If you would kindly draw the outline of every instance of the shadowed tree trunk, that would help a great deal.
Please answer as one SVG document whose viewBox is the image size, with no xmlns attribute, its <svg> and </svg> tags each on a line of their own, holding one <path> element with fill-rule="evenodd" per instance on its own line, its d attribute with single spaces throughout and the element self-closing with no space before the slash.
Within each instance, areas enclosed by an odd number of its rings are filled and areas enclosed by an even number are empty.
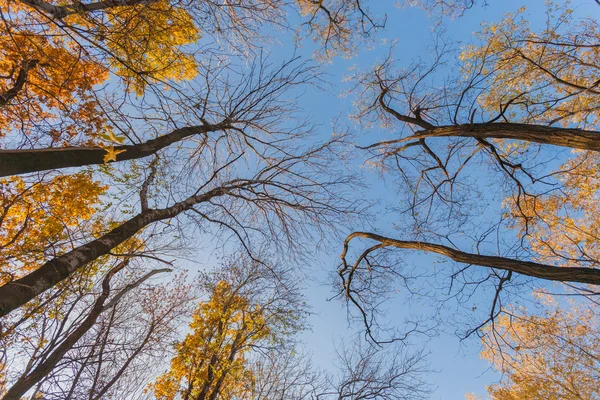
<svg viewBox="0 0 600 400">
<path fill-rule="evenodd" d="M 0 316 L 4 316 L 66 278 L 89 262 L 107 253 L 120 244 L 132 237 L 143 228 L 154 222 L 175 217 L 182 212 L 189 209 L 195 205 L 225 194 L 231 190 L 249 185 L 253 182 L 248 181 L 225 187 L 219 187 L 203 194 L 192 196 L 165 209 L 150 209 L 144 211 L 97 239 L 80 246 L 65 254 L 52 259 L 33 272 L 21 278 L 3 285 L 0 289 Z"/>
<path fill-rule="evenodd" d="M 104 148 L 67 147 L 63 148 L 54 148 L 23 150 L 0 150 L 0 176 L 7 176 L 49 170 L 103 164 L 108 151 Z M 167 134 L 143 143 L 133 145 L 113 146 L 116 153 L 116 161 L 123 161 L 147 157 L 172 144 L 194 135 L 199 135 L 222 130 L 232 127 L 227 120 L 217 124 L 208 124 L 177 129 Z"/>
</svg>

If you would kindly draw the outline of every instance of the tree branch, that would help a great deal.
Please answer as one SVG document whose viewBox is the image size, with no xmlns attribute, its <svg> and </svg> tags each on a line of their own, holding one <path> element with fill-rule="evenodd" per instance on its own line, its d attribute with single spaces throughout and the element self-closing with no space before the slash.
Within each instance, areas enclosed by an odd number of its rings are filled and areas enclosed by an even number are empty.
<svg viewBox="0 0 600 400">
<path fill-rule="evenodd" d="M 57 19 L 61 19 L 73 14 L 87 13 L 91 12 L 100 11 L 115 7 L 141 5 L 146 5 L 158 2 L 160 0 L 106 0 L 87 4 L 79 2 L 69 5 L 60 6 L 51 4 L 41 0 L 19 0 L 23 3 L 48 14 Z"/>
<path fill-rule="evenodd" d="M 33 68 L 38 64 L 38 60 L 31 60 L 23 62 L 23 63 L 12 88 L 8 89 L 7 91 L 0 95 L 0 107 L 4 106 L 9 103 L 12 98 L 16 97 L 18 93 L 22 90 L 26 82 L 28 77 L 29 71 Z"/>
<path fill-rule="evenodd" d="M 554 281 L 600 285 L 600 269 L 580 267 L 559 267 L 502 257 L 482 255 L 464 252 L 445 246 L 426 242 L 412 241 L 402 241 L 366 232 L 354 232 L 347 237 L 344 243 L 344 249 L 341 257 L 347 270 L 347 266 L 345 258 L 348 250 L 350 240 L 357 237 L 375 240 L 386 246 L 407 249 L 431 252 L 443 255 L 458 262 L 509 271 L 536 278 Z"/>
<path fill-rule="evenodd" d="M 239 181 L 234 184 L 218 187 L 205 193 L 192 196 L 167 208 L 161 209 L 151 209 L 144 211 L 97 239 L 82 245 L 67 253 L 52 259 L 44 264 L 39 268 L 25 276 L 0 287 L 0 316 L 4 316 L 52 287 L 59 282 L 65 279 L 88 263 L 103 255 L 107 254 L 115 247 L 132 237 L 143 228 L 157 221 L 172 218 L 189 209 L 195 205 L 226 194 L 237 188 L 241 188 L 251 185 L 254 181 Z"/>
<path fill-rule="evenodd" d="M 123 297 L 132 290 L 139 286 L 154 275 L 166 272 L 172 272 L 172 269 L 168 268 L 164 268 L 158 269 L 153 270 L 146 274 L 136 281 L 132 283 L 125 286 L 118 294 L 113 297 L 110 302 L 103 307 L 102 312 L 116 305 L 121 299 Z"/>
<path fill-rule="evenodd" d="M 375 143 L 363 148 L 381 147 L 428 138 L 443 137 L 457 137 L 488 138 L 518 140 L 578 149 L 594 151 L 600 151 L 600 132 L 578 129 L 554 127 L 539 125 L 512 123 L 483 123 L 479 124 L 468 124 L 440 126 L 415 132 L 413 135 L 403 138 Z"/>
<path fill-rule="evenodd" d="M 45 360 L 38 365 L 28 374 L 19 378 L 10 388 L 1 399 L 4 400 L 18 400 L 30 389 L 51 371 L 63 357 L 76 343 L 85 333 L 89 331 L 96 322 L 101 313 L 105 310 L 104 303 L 110 294 L 110 281 L 115 274 L 120 271 L 128 265 L 130 259 L 128 257 L 109 271 L 106 275 L 102 282 L 102 293 L 94 303 L 90 312 L 83 322 L 70 334 L 64 340 Z M 125 288 L 118 296 L 128 288 Z"/>
</svg>

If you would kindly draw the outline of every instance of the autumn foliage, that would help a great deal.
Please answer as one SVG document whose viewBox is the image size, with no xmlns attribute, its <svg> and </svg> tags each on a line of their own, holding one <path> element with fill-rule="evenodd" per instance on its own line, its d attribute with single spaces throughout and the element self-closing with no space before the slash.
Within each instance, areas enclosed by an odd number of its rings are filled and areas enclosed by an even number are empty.
<svg viewBox="0 0 600 400">
<path fill-rule="evenodd" d="M 484 337 L 485 349 L 482 353 L 482 357 L 492 362 L 495 368 L 504 374 L 501 383 L 490 385 L 488 392 L 491 398 L 499 400 L 536 399 L 592 399 L 599 395 L 597 382 L 600 366 L 597 358 L 600 329 L 598 325 L 598 316 L 593 309 L 579 307 L 575 305 L 566 310 L 555 306 L 541 315 L 532 315 L 523 310 L 517 310 L 498 319 L 495 333 L 489 329 Z"/>
<path fill-rule="evenodd" d="M 387 17 L 376 18 L 362 0 L 261 0 L 213 1 L 121 0 L 90 1 L 0 0 L 0 397 L 4 400 L 136 398 L 203 400 L 258 398 L 420 398 L 429 392 L 421 379 L 423 353 L 391 346 L 390 358 L 371 346 L 341 351 L 339 380 L 311 365 L 310 358 L 297 354 L 297 334 L 306 328 L 307 307 L 298 286 L 310 258 L 346 234 L 335 289 L 365 330 L 369 341 L 398 343 L 428 331 L 451 300 L 472 314 L 471 325 L 458 327 L 464 339 L 478 333 L 483 339 L 483 355 L 504 378 L 487 389 L 493 399 L 598 398 L 598 315 L 595 297 L 600 280 L 600 100 L 600 24 L 593 18 L 579 18 L 575 7 L 548 2 L 542 29 L 527 20 L 525 7 L 483 24 L 470 43 L 457 50 L 439 38 L 427 56 L 407 67 L 393 48 L 370 69 L 353 68 L 348 94 L 354 97 L 353 124 L 337 123 L 325 136 L 300 105 L 301 92 L 328 87 L 326 65 L 340 56 L 353 57 L 375 37 Z M 365 231 L 371 212 L 360 189 L 371 183 L 356 171 L 354 156 L 392 178 L 398 197 L 388 211 L 399 219 L 383 222 L 401 237 Z M 377 323 L 386 298 L 397 293 L 433 299 L 435 317 L 411 320 L 406 335 Z M 284 34 L 298 45 L 308 38 L 314 42 L 306 62 L 295 51 L 289 60 L 270 62 L 267 49 Z M 410 2 L 438 15 L 459 17 L 478 2 L 425 0 Z M 412 269 L 391 251 L 438 254 L 445 262 Z M 535 312 L 515 302 L 532 292 L 550 297 L 550 283 L 557 293 L 574 297 L 571 302 L 533 300 Z M 180 271 L 201 264 L 198 253 L 230 257 L 211 273 Z M 357 127 L 370 133 L 363 138 L 351 133 Z M 357 253 L 356 243 L 370 242 Z M 376 125 L 390 132 L 371 132 Z"/>
<path fill-rule="evenodd" d="M 200 304 L 195 311 L 189 326 L 192 333 L 188 334 L 183 341 L 175 345 L 176 355 L 172 360 L 170 371 L 158 378 L 151 388 L 157 399 L 211 399 L 218 398 L 220 393 L 233 393 L 241 383 L 252 380 L 250 371 L 246 367 L 245 353 L 249 352 L 252 345 L 264 340 L 269 334 L 269 328 L 259 304 L 250 304 L 248 299 L 236 294 L 230 283 L 221 280 L 215 286 L 207 302 Z"/>
</svg>

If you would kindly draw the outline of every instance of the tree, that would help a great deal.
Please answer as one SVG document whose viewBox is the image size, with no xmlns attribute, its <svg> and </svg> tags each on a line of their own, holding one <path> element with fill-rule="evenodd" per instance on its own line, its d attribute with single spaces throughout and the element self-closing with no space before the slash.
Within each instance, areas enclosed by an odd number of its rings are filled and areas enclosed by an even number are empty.
<svg viewBox="0 0 600 400">
<path fill-rule="evenodd" d="M 233 398 L 238 399 L 259 400 L 308 399 L 326 400 L 331 399 L 370 399 L 374 400 L 397 399 L 424 399 L 430 392 L 430 386 L 423 381 L 422 377 L 428 370 L 425 363 L 425 354 L 421 351 L 411 351 L 403 344 L 396 343 L 385 348 L 377 348 L 358 337 L 347 346 L 341 345 L 336 350 L 335 368 L 331 372 L 314 366 L 309 357 L 298 352 L 296 348 L 287 348 L 254 357 L 249 362 L 252 378 L 244 382 L 243 390 Z"/>
<path fill-rule="evenodd" d="M 493 331 L 488 329 L 483 339 L 485 349 L 481 355 L 493 364 L 494 368 L 504 374 L 502 381 L 488 387 L 489 396 L 494 399 L 560 399 L 564 398 L 581 399 L 590 399 L 598 396 L 597 380 L 600 370 L 598 356 L 598 316 L 594 308 L 580 304 L 572 304 L 569 309 L 553 307 L 541 315 L 533 315 L 522 309 L 513 310 L 504 314 L 496 321 L 497 329 Z"/>
<path fill-rule="evenodd" d="M 177 321 L 183 314 L 189 301 L 189 288 L 182 282 L 181 275 L 172 283 L 164 282 L 164 287 L 145 286 L 145 293 L 135 293 L 148 279 L 157 274 L 172 271 L 168 269 L 154 269 L 139 276 L 140 271 L 130 266 L 131 258 L 125 258 L 103 274 L 104 268 L 89 268 L 61 285 L 38 304 L 32 305 L 10 319 L 5 319 L 0 337 L 4 355 L 9 362 L 4 371 L 8 381 L 2 389 L 2 399 L 20 399 L 28 392 L 48 398 L 101 398 L 119 387 L 118 394 L 125 395 L 130 388 L 117 384 L 126 375 L 132 383 L 140 378 L 135 376 L 142 358 L 148 360 L 159 356 L 175 332 Z M 96 293 L 94 282 L 97 278 L 100 274 L 100 294 Z M 144 376 L 152 372 L 146 366 Z M 111 290 L 111 286 L 117 286 L 118 290 Z"/>
<path fill-rule="evenodd" d="M 0 216 L 1 250 L 0 259 L 3 284 L 12 280 L 17 279 L 32 271 L 32 267 L 49 255 L 64 251 L 69 247 L 69 243 L 85 225 L 95 225 L 98 229 L 99 221 L 88 222 L 100 207 L 100 196 L 105 193 L 107 188 L 94 179 L 90 173 L 84 172 L 66 176 L 57 176 L 46 179 L 25 180 L 19 177 L 3 178 L 1 182 L 0 196 L 1 218 Z"/>
<path fill-rule="evenodd" d="M 195 123 L 186 124 L 173 118 L 177 112 L 197 112 L 197 105 L 211 89 L 196 85 L 192 78 L 197 78 L 205 60 L 219 57 L 222 64 L 229 57 L 214 49 L 193 49 L 202 32 L 211 34 L 217 42 L 223 41 L 240 52 L 254 49 L 261 37 L 264 26 L 285 27 L 288 13 L 300 12 L 307 21 L 308 33 L 321 43 L 326 57 L 348 51 L 360 42 L 357 36 L 367 36 L 379 26 L 359 0 L 329 2 L 302 0 L 286 2 L 266 0 L 257 3 L 249 1 L 223 6 L 209 2 L 184 3 L 161 1 L 129 1 L 112 4 L 100 2 L 57 5 L 41 1 L 24 0 L 13 4 L 3 3 L 5 41 L 0 46 L 4 52 L 0 71 L 5 81 L 0 110 L 2 131 L 0 136 L 17 135 L 18 147 L 1 151 L 0 176 L 134 159 L 154 154 L 165 147 L 194 135 L 199 136 L 209 132 L 239 129 L 246 123 L 236 112 L 208 124 L 206 110 Z M 156 126 L 141 123 L 151 108 L 157 115 L 152 118 Z M 157 126 L 161 119 L 177 126 Z M 155 128 L 158 134 L 148 135 L 149 128 Z M 21 54 L 24 47 L 32 54 Z M 116 84 L 108 84 L 111 77 Z"/>
<path fill-rule="evenodd" d="M 344 139 L 340 134 L 320 145 L 308 140 L 315 133 L 312 124 L 295 119 L 295 106 L 288 89 L 318 81 L 319 69 L 293 60 L 273 69 L 256 53 L 266 25 L 297 29 L 287 23 L 288 13 L 301 13 L 307 24 L 302 27 L 321 44 L 324 57 L 351 50 L 356 35 L 363 37 L 377 27 L 360 1 L 252 1 L 230 4 L 147 1 L 64 3 L 25 0 L 17 2 L 0 2 L 2 17 L 0 48 L 0 171 L 2 179 L 0 229 L 2 270 L 3 352 L 14 364 L 3 377 L 7 400 L 33 392 L 32 396 L 100 398 L 138 393 L 145 376 L 138 363 L 163 355 L 182 307 L 177 297 L 163 299 L 159 288 L 154 288 L 155 308 L 144 301 L 132 307 L 134 288 L 153 275 L 153 271 L 121 279 L 126 261 L 135 256 L 157 261 L 159 250 L 174 247 L 170 238 L 178 236 L 183 244 L 193 230 L 213 236 L 215 246 L 234 238 L 251 257 L 264 241 L 278 238 L 277 248 L 300 249 L 311 235 L 320 235 L 335 222 L 360 208 L 344 199 L 343 191 L 350 178 L 334 172 L 329 162 Z M 208 33 L 216 41 L 202 48 L 195 42 Z M 145 250 L 126 248 L 135 241 L 143 242 Z M 218 46 L 226 41 L 227 54 Z M 322 179 L 325 168 L 332 174 Z M 112 270 L 106 266 L 118 262 Z"/>
<path fill-rule="evenodd" d="M 251 379 L 241 382 L 241 386 L 236 395 L 235 399 L 260 400 L 282 400 L 286 398 L 301 400 L 315 398 L 316 394 L 324 392 L 327 388 L 326 373 L 315 367 L 310 357 L 304 354 L 295 346 L 290 345 L 285 348 L 272 351 L 262 354 L 258 354 L 251 358 L 248 363 Z"/>
<path fill-rule="evenodd" d="M 257 400 L 310 399 L 422 399 L 430 389 L 420 378 L 426 371 L 423 352 L 409 353 L 402 343 L 381 350 L 358 340 L 348 347 L 340 346 L 338 350 L 337 375 L 333 376 L 314 367 L 309 358 L 301 353 L 295 337 L 305 326 L 306 308 L 299 293 L 294 276 L 287 270 L 245 257 L 226 262 L 208 282 L 206 288 L 208 299 L 196 307 L 189 327 L 191 332 L 174 346 L 176 353 L 167 372 L 159 377 L 150 387 L 157 399 L 217 399 L 221 398 Z"/>
<path fill-rule="evenodd" d="M 121 226 L 90 226 L 65 248 L 54 248 L 51 256 L 12 265 L 2 297 L 12 303 L 2 315 L 29 300 L 154 222 L 169 220 L 201 203 L 214 204 L 218 197 L 252 205 L 263 204 L 263 195 L 254 192 L 289 167 L 299 169 L 287 177 L 304 175 L 298 170 L 317 166 L 309 158 L 318 158 L 333 149 L 328 145 L 315 147 L 302 154 L 297 142 L 310 135 L 312 127 L 303 123 L 293 127 L 280 119 L 280 114 L 293 115 L 293 106 L 281 98 L 293 86 L 308 83 L 319 75 L 315 68 L 286 63 L 270 72 L 261 57 L 241 79 L 230 60 L 235 59 L 216 50 L 191 50 L 202 29 L 231 44 L 238 42 L 246 49 L 254 49 L 265 21 L 283 27 L 287 13 L 300 10 L 309 19 L 307 26 L 323 45 L 325 51 L 345 51 L 345 43 L 363 28 L 365 36 L 376 25 L 360 2 L 251 2 L 221 7 L 211 2 L 188 4 L 163 2 L 87 3 L 57 5 L 40 1 L 23 1 L 15 4 L 2 4 L 7 34 L 4 70 L 6 93 L 2 111 L 6 111 L 5 140 L 12 149 L 1 150 L 0 175 L 11 175 L 102 164 L 95 176 L 102 184 L 92 180 L 89 169 L 81 173 L 88 178 L 90 200 L 98 200 L 99 188 L 117 184 L 128 185 L 135 179 L 139 185 L 141 213 Z M 196 183 L 184 182 L 177 188 L 164 186 L 159 190 L 176 191 L 178 200 L 162 204 L 162 211 L 148 209 L 148 191 L 157 172 L 144 176 L 140 164 L 129 163 L 118 173 L 103 164 L 111 162 L 139 159 L 150 155 L 159 157 L 147 165 L 160 174 L 203 176 Z M 226 185 L 202 195 L 200 190 L 236 168 L 232 160 L 247 161 L 257 157 L 264 168 L 252 168 L 245 176 L 232 177 L 233 186 Z M 215 211 L 224 213 L 225 219 L 213 219 L 209 213 L 194 211 L 196 220 L 203 216 L 222 228 L 246 229 L 243 220 L 218 204 Z M 296 188 L 309 189 L 299 182 L 277 182 L 271 189 L 309 202 L 314 192 L 301 193 Z M 19 186 L 33 185 L 33 181 L 51 182 L 57 172 L 53 171 L 18 183 L 20 178 L 10 178 L 4 182 L 14 181 L 10 197 L 16 196 Z M 12 241 L 35 216 L 24 215 L 10 227 L 16 232 L 8 232 L 6 242 L 20 248 L 20 243 Z M 35 54 L 24 56 L 18 52 L 21 47 L 30 48 Z M 298 204 L 282 198 L 277 207 Z M 118 212 L 116 207 L 106 206 L 102 212 Z M 40 45 L 50 37 L 54 47 Z M 270 209 L 279 217 L 285 216 L 282 210 Z M 206 163 L 197 174 L 198 160 Z M 259 205 L 265 217 L 271 212 Z M 244 195 L 230 191 L 250 190 Z M 28 107 L 36 110 L 20 115 Z M 233 235 L 246 235 L 233 229 Z M 72 72 L 63 65 L 73 65 Z"/>
<path fill-rule="evenodd" d="M 500 24 L 485 25 L 479 37 L 483 44 L 469 46 L 460 54 L 459 77 L 446 79 L 442 88 L 436 86 L 434 72 L 444 67 L 453 51 L 440 40 L 436 44 L 431 63 L 420 62 L 405 70 L 398 70 L 391 54 L 369 72 L 356 74 L 357 106 L 355 117 L 367 126 L 375 123 L 401 130 L 397 136 L 362 147 L 371 155 L 370 161 L 397 175 L 405 196 L 399 207 L 403 217 L 399 225 L 406 238 L 398 239 L 376 233 L 354 232 L 346 238 L 340 271 L 347 299 L 358 307 L 366 320 L 383 293 L 376 290 L 383 280 L 399 274 L 407 283 L 432 273 L 410 271 L 383 259 L 392 247 L 441 254 L 464 265 L 447 274 L 448 284 L 457 298 L 460 290 L 465 290 L 464 301 L 468 303 L 473 289 L 484 285 L 495 292 L 487 323 L 497 317 L 502 309 L 502 292 L 514 283 L 525 282 L 519 275 L 574 284 L 600 284 L 600 271 L 596 268 L 594 198 L 597 194 L 597 169 L 592 166 L 598 151 L 598 134 L 596 130 L 594 97 L 597 62 L 597 22 L 588 18 L 578 24 L 566 7 L 556 16 L 556 8 L 550 4 L 546 29 L 540 34 L 532 33 L 526 22 L 510 15 Z M 365 238 L 375 242 L 350 263 L 346 260 L 349 242 L 355 238 Z M 561 159 L 563 165 L 553 171 L 550 162 Z M 473 270 L 472 265 L 490 268 L 485 270 Z M 490 214 L 489 207 L 495 207 L 499 212 Z M 574 149 L 577 153 L 568 153 L 563 149 Z"/>
<path fill-rule="evenodd" d="M 336 178 L 334 169 L 327 167 L 327 157 L 335 155 L 335 148 L 343 138 L 335 137 L 326 143 L 298 150 L 298 141 L 311 134 L 311 127 L 293 127 L 293 133 L 281 126 L 280 113 L 293 113 L 289 102 L 279 101 L 277 97 L 296 84 L 307 82 L 315 71 L 311 68 L 287 63 L 270 74 L 266 65 L 260 65 L 238 84 L 238 89 L 227 84 L 228 97 L 224 104 L 214 103 L 214 107 L 231 107 L 246 118 L 249 129 L 270 132 L 273 145 L 256 140 L 253 145 L 243 133 L 237 143 L 234 138 L 228 143 L 215 138 L 200 146 L 196 155 L 201 165 L 191 165 L 189 172 L 194 179 L 183 177 L 178 187 L 175 180 L 168 183 L 163 190 L 177 190 L 164 199 L 156 197 L 156 208 L 149 208 L 148 187 L 153 183 L 153 174 L 148 175 L 139 192 L 140 203 L 133 217 L 113 225 L 112 229 L 95 231 L 92 238 L 80 240 L 70 251 L 50 258 L 30 273 L 0 287 L 1 314 L 5 315 L 67 277 L 93 260 L 112 251 L 115 247 L 134 236 L 138 232 L 156 222 L 169 220 L 185 212 L 191 212 L 197 220 L 230 232 L 250 249 L 252 236 L 257 234 L 266 237 L 283 233 L 278 239 L 287 238 L 292 247 L 301 244 L 301 236 L 306 235 L 305 224 L 328 223 L 346 214 L 354 212 L 355 205 L 349 203 L 328 187 L 342 187 L 351 182 L 351 178 L 340 175 Z M 235 168 L 248 156 L 247 149 L 254 151 L 256 168 Z M 328 179 L 323 182 L 314 178 L 326 167 L 330 173 Z M 174 168 L 175 161 L 163 167 Z M 263 220 L 258 222 L 256 216 L 263 216 Z"/>
<path fill-rule="evenodd" d="M 157 378 L 150 388 L 157 399 L 203 400 L 236 397 L 245 383 L 253 380 L 252 372 L 246 364 L 249 352 L 280 345 L 302 328 L 304 321 L 304 310 L 296 287 L 292 286 L 292 280 L 276 267 L 272 268 L 260 261 L 245 257 L 240 260 L 231 260 L 213 277 L 207 282 L 206 288 L 208 299 L 198 305 L 193 314 L 189 327 L 191 331 L 183 340 L 175 345 L 176 354 L 172 360 L 169 371 Z"/>
<path fill-rule="evenodd" d="M 424 399 L 430 391 L 429 386 L 422 380 L 421 375 L 428 371 L 424 363 L 424 355 L 422 351 L 417 351 L 410 353 L 403 348 L 404 344 L 395 343 L 383 349 L 374 347 L 371 343 L 365 343 L 358 340 L 349 348 L 341 347 L 337 352 L 339 367 L 337 379 L 330 380 L 329 388 L 315 397 L 319 399 L 371 399 L 376 400 L 399 399 Z"/>
</svg>

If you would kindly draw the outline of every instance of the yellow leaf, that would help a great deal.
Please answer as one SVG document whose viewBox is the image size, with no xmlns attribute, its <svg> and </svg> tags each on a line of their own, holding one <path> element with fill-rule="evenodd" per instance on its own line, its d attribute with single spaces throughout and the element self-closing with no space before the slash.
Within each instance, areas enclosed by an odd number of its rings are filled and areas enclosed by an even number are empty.
<svg viewBox="0 0 600 400">
<path fill-rule="evenodd" d="M 106 163 L 110 161 L 117 161 L 116 156 L 121 153 L 125 152 L 127 150 L 115 150 L 113 146 L 110 147 L 105 149 L 107 153 L 104 157 L 104 163 Z"/>
</svg>

